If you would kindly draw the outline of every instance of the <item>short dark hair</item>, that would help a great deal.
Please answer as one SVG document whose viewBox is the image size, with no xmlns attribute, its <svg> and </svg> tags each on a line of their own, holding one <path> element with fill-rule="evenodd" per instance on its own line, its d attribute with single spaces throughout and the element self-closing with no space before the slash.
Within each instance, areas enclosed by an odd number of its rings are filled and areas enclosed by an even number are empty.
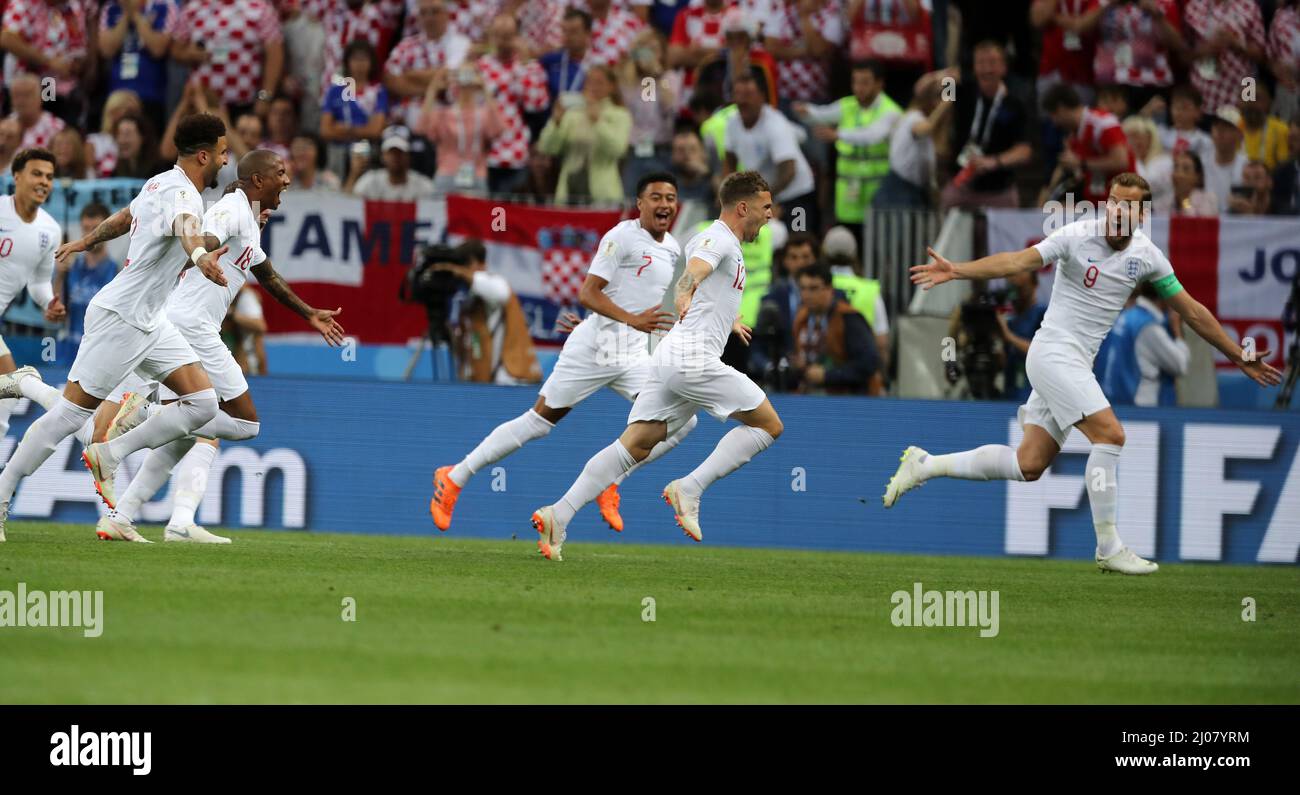
<svg viewBox="0 0 1300 795">
<path fill-rule="evenodd" d="M 468 239 L 459 246 L 458 250 L 467 264 L 471 262 L 486 262 L 486 248 L 482 241 L 475 239 Z"/>
<path fill-rule="evenodd" d="M 11 170 L 13 174 L 17 174 L 22 171 L 29 162 L 33 160 L 39 160 L 48 161 L 53 167 L 57 167 L 57 162 L 52 152 L 46 148 L 34 147 L 30 147 L 20 150 L 14 157 L 11 164 Z"/>
<path fill-rule="evenodd" d="M 886 70 L 884 65 L 881 61 L 873 59 L 854 61 L 851 67 L 851 71 L 867 70 L 872 72 L 876 80 L 883 80 L 886 75 Z"/>
<path fill-rule="evenodd" d="M 1152 200 L 1152 191 L 1148 182 L 1145 178 L 1134 172 L 1124 172 L 1113 178 L 1112 186 L 1140 188 L 1143 192 L 1142 201 L 1149 204 Z"/>
<path fill-rule="evenodd" d="M 354 77 L 351 73 L 350 68 L 348 64 L 352 56 L 360 52 L 364 52 L 371 59 L 371 71 L 373 71 L 376 65 L 376 54 L 374 46 L 365 38 L 356 38 L 349 42 L 344 49 L 341 65 L 345 76 Z"/>
<path fill-rule="evenodd" d="M 797 279 L 808 277 L 816 279 L 828 286 L 833 285 L 833 275 L 829 266 L 819 262 L 812 265 L 800 271 L 797 275 Z"/>
<path fill-rule="evenodd" d="M 1007 57 L 1006 48 L 1005 44 L 997 39 L 987 38 L 976 43 L 972 49 L 972 53 L 982 50 L 994 50 L 998 52 L 1005 61 Z"/>
<path fill-rule="evenodd" d="M 761 91 L 758 81 L 752 72 L 741 72 L 733 77 L 731 81 L 731 85 L 733 97 L 737 87 L 746 84 L 753 84 L 756 90 Z"/>
<path fill-rule="evenodd" d="M 97 201 L 92 201 L 84 206 L 79 216 L 82 221 L 88 218 L 106 218 L 110 216 L 111 212 L 107 206 Z"/>
<path fill-rule="evenodd" d="M 808 232 L 794 232 L 789 234 L 783 250 L 782 260 L 784 260 L 784 253 L 789 251 L 793 247 L 810 246 L 815 259 L 820 257 L 820 242 L 816 236 Z"/>
<path fill-rule="evenodd" d="M 1067 83 L 1057 83 L 1048 90 L 1043 99 L 1043 107 L 1049 114 L 1054 113 L 1059 109 L 1072 109 L 1081 107 L 1082 103 L 1077 91 Z"/>
<path fill-rule="evenodd" d="M 1129 96 L 1127 88 L 1119 84 L 1105 84 L 1097 87 L 1097 95 L 1099 98 L 1104 95 L 1119 96 L 1123 98 L 1127 104 Z"/>
<path fill-rule="evenodd" d="M 569 7 L 563 15 L 562 20 L 580 19 L 586 32 L 590 33 L 593 29 L 593 19 L 591 15 L 585 11 L 575 7 Z"/>
<path fill-rule="evenodd" d="M 1203 103 L 1203 96 L 1200 91 L 1190 84 L 1184 84 L 1175 85 L 1170 94 L 1170 105 L 1174 101 L 1181 98 L 1189 101 L 1195 105 L 1198 109 L 1202 107 Z"/>
<path fill-rule="evenodd" d="M 719 188 L 719 202 L 722 207 L 730 207 L 741 201 L 749 199 L 763 192 L 770 192 L 770 187 L 763 177 L 756 171 L 741 171 L 732 174 L 725 178 Z"/>
<path fill-rule="evenodd" d="M 173 142 L 177 151 L 180 156 L 191 156 L 202 150 L 214 148 L 220 138 L 226 134 L 225 125 L 219 117 L 208 113 L 197 113 L 186 117 L 178 123 Z"/>
<path fill-rule="evenodd" d="M 637 182 L 635 195 L 639 197 L 647 186 L 653 183 L 661 182 L 671 184 L 675 190 L 678 186 L 676 178 L 672 173 L 665 171 L 655 171 L 644 175 Z"/>
<path fill-rule="evenodd" d="M 1174 156 L 1175 162 L 1179 156 L 1186 156 L 1192 163 L 1197 174 L 1197 188 L 1204 188 L 1204 182 L 1205 174 L 1203 162 L 1196 152 L 1189 148 L 1176 152 Z"/>
</svg>

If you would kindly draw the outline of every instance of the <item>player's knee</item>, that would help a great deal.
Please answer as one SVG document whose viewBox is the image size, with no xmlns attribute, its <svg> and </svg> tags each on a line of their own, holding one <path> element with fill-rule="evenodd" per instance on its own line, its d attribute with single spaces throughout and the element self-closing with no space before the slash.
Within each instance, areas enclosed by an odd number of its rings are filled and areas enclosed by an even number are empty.
<svg viewBox="0 0 1300 795">
<path fill-rule="evenodd" d="M 193 427 L 198 427 L 207 423 L 216 417 L 219 408 L 219 404 L 214 390 L 210 389 L 182 396 L 178 404 L 189 417 Z"/>
<path fill-rule="evenodd" d="M 1026 455 L 1022 453 L 1018 455 L 1018 463 L 1025 481 L 1030 482 L 1038 481 L 1050 465 L 1050 461 L 1038 456 L 1032 455 Z"/>
<path fill-rule="evenodd" d="M 783 423 L 778 416 L 762 427 L 774 440 L 780 437 L 784 429 Z"/>
</svg>

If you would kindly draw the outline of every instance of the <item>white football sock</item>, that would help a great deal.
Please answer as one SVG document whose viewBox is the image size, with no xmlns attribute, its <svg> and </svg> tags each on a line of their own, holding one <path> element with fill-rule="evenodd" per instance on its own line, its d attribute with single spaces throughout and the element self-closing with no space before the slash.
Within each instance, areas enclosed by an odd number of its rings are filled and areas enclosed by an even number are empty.
<svg viewBox="0 0 1300 795">
<path fill-rule="evenodd" d="M 1018 462 L 1016 450 L 1006 445 L 984 445 L 976 449 L 944 455 L 930 455 L 919 464 L 925 479 L 942 476 L 961 479 L 980 480 L 1008 480 L 1023 481 L 1024 477 Z"/>
<path fill-rule="evenodd" d="M 195 444 L 195 438 L 187 436 L 150 451 L 143 464 L 130 483 L 127 489 L 117 501 L 116 514 L 132 523 L 138 518 L 142 506 L 151 499 L 167 481 L 173 469 L 185 456 Z"/>
<path fill-rule="evenodd" d="M 24 435 L 6 466 L 0 474 L 0 502 L 6 502 L 10 500 L 20 480 L 34 472 L 54 451 L 62 440 L 71 435 L 93 415 L 93 410 L 80 407 L 61 397 L 59 401 L 46 413 L 32 424 Z"/>
<path fill-rule="evenodd" d="M 698 424 L 698 418 L 693 414 L 686 423 L 667 439 L 656 444 L 652 449 L 647 458 L 635 464 L 632 468 L 621 475 L 614 481 L 615 485 L 619 484 L 639 468 L 659 458 L 678 445 Z"/>
<path fill-rule="evenodd" d="M 193 432 L 213 419 L 219 410 L 215 389 L 209 389 L 180 396 L 176 402 L 166 405 L 135 428 L 104 444 L 102 449 L 108 451 L 108 457 L 119 462 L 135 450 L 160 447 Z"/>
<path fill-rule="evenodd" d="M 243 420 L 232 417 L 223 410 L 218 410 L 215 416 L 208 422 L 199 428 L 193 431 L 193 435 L 211 439 L 224 439 L 234 441 L 240 441 L 255 438 L 260 431 L 260 423 L 256 421 Z"/>
<path fill-rule="evenodd" d="M 616 439 L 614 442 L 591 457 L 578 477 L 559 502 L 553 505 L 555 518 L 560 527 L 566 527 L 578 510 L 598 496 L 621 475 L 630 470 L 636 462 L 632 454 Z"/>
<path fill-rule="evenodd" d="M 773 436 L 759 428 L 742 425 L 731 430 L 720 440 L 712 453 L 691 473 L 679 481 L 678 488 L 692 496 L 698 496 L 714 482 L 739 468 L 751 460 L 753 456 L 770 447 L 774 442 Z"/>
<path fill-rule="evenodd" d="M 218 451 L 218 447 L 210 444 L 195 444 L 176 469 L 173 481 L 173 511 L 166 527 L 183 528 L 196 523 L 195 515 L 207 488 L 210 469 Z"/>
<path fill-rule="evenodd" d="M 460 462 L 454 466 L 449 474 L 450 479 L 457 485 L 463 487 L 474 474 L 484 467 L 508 456 L 529 442 L 546 436 L 556 426 L 530 409 L 523 414 L 498 426 Z"/>
<path fill-rule="evenodd" d="M 1122 549 L 1123 543 L 1116 531 L 1117 481 L 1117 465 L 1123 447 L 1107 444 L 1094 444 L 1086 463 L 1085 478 L 1097 540 L 1097 553 L 1102 557 L 1107 557 Z"/>
<path fill-rule="evenodd" d="M 0 399 L 0 437 L 6 436 L 9 426 L 9 422 L 12 411 L 17 405 L 18 399 L 14 398 Z"/>
<path fill-rule="evenodd" d="M 63 395 L 59 390 L 45 383 L 37 376 L 30 374 L 19 380 L 19 388 L 23 395 L 41 406 L 44 410 L 49 411 Z"/>
<path fill-rule="evenodd" d="M 87 447 L 93 443 L 93 438 L 95 426 L 95 421 L 93 413 L 92 417 L 83 424 L 75 433 L 76 438 L 81 443 L 83 447 Z"/>
</svg>

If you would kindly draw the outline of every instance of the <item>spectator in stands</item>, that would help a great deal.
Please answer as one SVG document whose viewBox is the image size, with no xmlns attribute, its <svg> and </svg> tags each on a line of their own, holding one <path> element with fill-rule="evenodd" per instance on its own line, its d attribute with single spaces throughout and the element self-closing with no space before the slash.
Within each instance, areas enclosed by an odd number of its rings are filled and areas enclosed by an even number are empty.
<svg viewBox="0 0 1300 795">
<path fill-rule="evenodd" d="M 266 136 L 257 147 L 273 151 L 286 161 L 290 158 L 290 149 L 292 142 L 298 131 L 298 123 L 296 107 L 292 99 L 284 95 L 278 95 L 272 100 L 266 119 Z"/>
<path fill-rule="evenodd" d="M 74 359 L 84 332 L 84 316 L 91 300 L 118 272 L 120 265 L 110 257 L 106 244 L 101 243 L 79 254 L 73 259 L 58 263 L 54 283 L 57 292 L 67 309 L 67 332 L 55 347 L 60 362 L 70 365 Z M 90 235 L 100 223 L 109 217 L 111 210 L 97 202 L 91 202 L 83 207 L 80 216 L 80 224 L 83 235 Z"/>
<path fill-rule="evenodd" d="M 1100 86 L 1097 90 L 1096 107 L 1109 113 L 1122 121 L 1129 116 L 1129 110 L 1128 93 L 1125 87 L 1116 85 Z"/>
<path fill-rule="evenodd" d="M 1243 169 L 1242 186 L 1234 186 L 1228 199 L 1227 208 L 1229 213 L 1241 215 L 1267 215 L 1272 213 L 1273 186 L 1272 173 L 1265 164 L 1259 161 L 1250 161 Z"/>
<path fill-rule="evenodd" d="M 468 382 L 507 384 L 535 383 L 541 380 L 541 370 L 532 341 L 528 322 L 505 277 L 487 272 L 486 249 L 480 241 L 470 240 L 461 246 L 467 265 L 445 263 L 433 265 L 436 269 L 451 272 L 466 285 L 467 290 L 456 298 L 451 319 L 453 347 L 460 379 Z"/>
<path fill-rule="evenodd" d="M 723 31 L 724 14 L 728 10 L 739 6 L 731 0 L 703 0 L 698 4 L 693 4 L 677 13 L 669 41 L 668 56 L 668 68 L 683 68 L 686 72 L 685 85 L 694 86 L 698 76 L 697 71 L 720 57 L 725 46 L 725 35 Z"/>
<path fill-rule="evenodd" d="M 1133 150 L 1138 174 L 1146 179 L 1152 191 L 1152 209 L 1159 213 L 1167 213 L 1173 206 L 1173 185 L 1172 181 L 1173 159 L 1169 154 L 1163 151 L 1155 124 L 1149 118 L 1134 115 L 1125 119 L 1122 126 L 1125 134 Z"/>
<path fill-rule="evenodd" d="M 1174 81 L 1173 55 L 1184 51 L 1185 42 L 1180 31 L 1179 5 L 1177 0 L 1124 0 L 1124 2 L 1098 3 L 1082 16 L 1062 23 L 1067 31 L 1082 35 L 1096 32 L 1098 37 L 1093 66 L 1094 79 L 1098 85 L 1123 85 L 1130 89 L 1130 107 L 1142 107 L 1157 92 L 1172 85 Z"/>
<path fill-rule="evenodd" d="M 537 55 L 553 51 L 562 47 L 563 33 L 562 27 L 565 14 L 571 4 L 565 0 L 502 0 L 496 11 L 497 14 L 507 14 L 518 19 L 521 33 L 524 38 L 523 45 L 530 54 Z"/>
<path fill-rule="evenodd" d="M 564 13 L 561 25 L 561 48 L 546 53 L 539 58 L 539 62 L 545 72 L 549 94 L 549 101 L 547 109 L 563 95 L 577 95 L 581 90 L 589 64 L 592 23 L 590 15 L 579 9 L 570 7 Z"/>
<path fill-rule="evenodd" d="M 880 358 L 866 319 L 846 301 L 837 297 L 829 269 L 823 266 L 813 266 L 800 272 L 797 278 L 801 305 L 794 319 L 793 332 L 795 346 L 792 366 L 799 374 L 799 391 L 805 393 L 860 394 L 881 394 Z"/>
<path fill-rule="evenodd" d="M 392 98 L 401 105 L 400 118 L 406 124 L 418 124 L 419 104 L 436 76 L 457 70 L 467 58 L 472 42 L 463 35 L 451 29 L 447 0 L 418 0 L 418 27 L 415 33 L 398 42 L 384 66 L 384 83 Z"/>
<path fill-rule="evenodd" d="M 86 136 L 86 157 L 97 177 L 109 177 L 117 165 L 117 145 L 112 133 L 118 119 L 130 112 L 144 116 L 144 108 L 137 95 L 132 90 L 121 89 L 111 92 L 105 101 L 101 115 L 102 118 L 99 131 Z"/>
<path fill-rule="evenodd" d="M 956 113 L 949 152 L 955 153 L 957 175 L 942 189 L 940 205 L 943 210 L 955 207 L 974 209 L 989 207 L 1019 207 L 1019 197 L 1015 182 L 1015 171 L 1029 163 L 1033 156 L 1030 140 L 1030 115 L 1024 103 L 1006 87 L 1007 62 L 1004 47 L 995 41 L 984 41 L 975 46 L 973 57 L 975 85 L 963 80 L 958 69 L 945 70 L 941 75 L 958 81 Z"/>
<path fill-rule="evenodd" d="M 286 61 L 286 67 L 280 90 L 295 101 L 302 129 L 319 130 L 320 103 L 331 76 L 325 69 L 327 43 L 324 24 L 314 14 L 304 13 L 301 0 L 280 0 L 281 25 Z"/>
<path fill-rule="evenodd" d="M 1286 215 L 1300 215 L 1300 111 L 1296 111 L 1291 120 L 1288 130 L 1288 145 L 1291 158 L 1288 162 L 1279 165 L 1273 175 L 1274 195 L 1272 205 L 1275 213 Z M 3 154 L 0 152 L 0 162 L 3 162 Z"/>
<path fill-rule="evenodd" d="M 290 165 L 292 176 L 292 190 L 296 192 L 311 191 L 339 191 L 342 185 L 336 174 L 323 168 L 323 155 L 319 140 L 313 133 L 298 133 L 290 146 Z"/>
<path fill-rule="evenodd" d="M 93 174 L 86 162 L 86 149 L 80 132 L 74 127 L 66 127 L 55 134 L 50 148 L 56 159 L 55 177 L 79 180 L 93 178 Z"/>
<path fill-rule="evenodd" d="M 1119 120 L 1106 111 L 1085 107 L 1073 89 L 1065 85 L 1059 85 L 1051 88 L 1042 103 L 1054 125 L 1067 135 L 1066 148 L 1058 160 L 1057 168 L 1044 192 L 1066 180 L 1077 186 L 1072 191 L 1077 197 L 1100 206 L 1107 200 L 1111 180 L 1119 173 L 1136 171 L 1136 159 Z"/>
<path fill-rule="evenodd" d="M 766 101 L 774 107 L 778 104 L 777 63 L 769 52 L 763 49 L 758 38 L 759 22 L 740 8 L 732 8 L 724 14 L 722 25 L 725 48 L 718 58 L 702 66 L 697 70 L 696 91 L 708 91 L 721 97 L 724 104 L 732 101 L 730 90 L 734 75 L 749 73 L 754 76 Z"/>
<path fill-rule="evenodd" d="M 322 105 L 321 138 L 331 144 L 330 161 L 332 168 L 344 160 L 349 149 L 353 155 L 363 152 L 368 153 L 368 145 L 355 145 L 376 140 L 387 126 L 389 105 L 387 93 L 383 85 L 370 80 L 374 61 L 374 48 L 366 39 L 354 39 L 344 50 L 344 68 L 345 82 L 332 84 Z"/>
<path fill-rule="evenodd" d="M 759 171 L 772 189 L 774 203 L 779 204 L 781 216 L 793 231 L 820 231 L 820 216 L 812 171 L 801 149 L 794 125 L 782 114 L 765 103 L 757 82 L 752 75 L 740 75 L 735 78 L 732 89 L 738 111 L 727 119 L 725 130 L 726 154 L 723 172 L 725 176 L 739 170 L 739 164 L 743 163 L 745 168 Z"/>
<path fill-rule="evenodd" d="M 1272 113 L 1287 120 L 1300 111 L 1300 0 L 1279 0 L 1270 24 L 1267 48 L 1267 61 L 1278 82 L 1277 93 Z"/>
<path fill-rule="evenodd" d="M 167 58 L 171 43 L 171 31 L 175 26 L 181 8 L 176 0 L 106 0 L 100 12 L 97 45 L 99 56 L 109 61 L 108 86 L 110 91 L 126 89 L 134 92 L 140 100 L 149 118 L 160 119 L 166 117 Z"/>
<path fill-rule="evenodd" d="M 630 152 L 623 166 L 624 197 L 634 198 L 636 182 L 645 174 L 665 170 L 668 166 L 678 101 L 682 87 L 680 74 L 668 72 L 664 67 L 664 45 L 657 31 L 646 26 L 635 40 L 631 56 L 618 66 L 622 103 L 631 116 Z"/>
<path fill-rule="evenodd" d="M 12 161 L 17 152 L 21 148 L 22 129 L 16 118 L 12 117 L 0 118 L 0 176 L 10 175 Z"/>
<path fill-rule="evenodd" d="M 127 114 L 118 119 L 113 132 L 118 151 L 117 162 L 112 175 L 116 177 L 124 177 L 138 179 L 147 179 L 165 170 L 165 163 L 160 157 L 153 127 L 147 119 L 134 114 Z"/>
<path fill-rule="evenodd" d="M 1241 149 L 1243 136 L 1241 131 L 1242 116 L 1234 105 L 1224 105 L 1218 109 L 1211 120 L 1211 136 L 1214 147 L 1214 155 L 1203 163 L 1205 174 L 1205 188 L 1215 195 L 1217 206 L 1221 209 L 1227 208 L 1232 188 L 1243 184 L 1245 166 L 1249 161 Z"/>
<path fill-rule="evenodd" d="M 589 0 L 587 4 L 592 21 L 591 50 L 588 60 L 590 66 L 602 65 L 613 67 L 630 54 L 633 41 L 646 26 L 639 17 L 627 10 L 614 4 L 609 0 Z"/>
<path fill-rule="evenodd" d="M 1030 344 L 1046 313 L 1048 303 L 1037 300 L 1038 278 L 1037 271 L 1022 271 L 1006 278 L 1011 306 L 1009 316 L 1000 312 L 996 314 L 1003 343 L 1006 361 L 1004 370 L 1003 397 L 1009 400 L 1023 401 L 1027 399 L 1032 389 L 1025 371 L 1025 363 Z"/>
<path fill-rule="evenodd" d="M 1257 66 L 1265 60 L 1266 36 L 1261 12 L 1257 0 L 1190 0 L 1183 10 L 1188 46 L 1185 59 L 1190 63 L 1190 81 L 1204 95 L 1203 110 L 1210 114 L 1223 105 L 1235 105 L 1240 98 L 1243 78 L 1256 76 Z"/>
<path fill-rule="evenodd" d="M 489 190 L 496 195 L 519 192 L 527 181 L 531 133 L 524 121 L 524 114 L 540 112 L 547 107 L 549 98 L 545 73 L 539 63 L 522 50 L 515 17 L 500 15 L 492 20 L 489 30 L 489 38 L 493 51 L 478 58 L 474 65 L 484 78 L 486 92 L 498 102 L 505 130 L 494 141 L 488 156 Z"/>
<path fill-rule="evenodd" d="M 1175 215 L 1204 216 L 1216 216 L 1219 212 L 1219 205 L 1216 196 L 1205 188 L 1205 175 L 1203 163 L 1198 155 L 1190 149 L 1184 149 L 1175 153 L 1172 180 L 1174 188 L 1173 205 Z"/>
<path fill-rule="evenodd" d="M 55 134 L 66 125 L 64 121 L 43 108 L 40 78 L 29 74 L 21 74 L 13 79 L 9 87 L 10 99 L 12 111 L 10 118 L 17 120 L 22 131 L 20 148 L 48 148 Z"/>
<path fill-rule="evenodd" d="M 830 83 L 829 64 L 846 41 L 840 0 L 773 0 L 773 7 L 763 27 L 764 46 L 780 64 L 778 95 L 788 102 L 825 103 L 829 98 Z"/>
<path fill-rule="evenodd" d="M 1202 115 L 1201 107 L 1203 99 L 1199 91 L 1189 84 L 1180 84 L 1172 90 L 1169 105 L 1171 126 L 1160 128 L 1161 141 L 1163 148 L 1173 153 L 1190 148 L 1204 162 L 1213 156 L 1214 150 L 1213 142 L 1208 134 L 1198 126 Z"/>
<path fill-rule="evenodd" d="M 1093 101 L 1093 62 L 1096 44 L 1095 32 L 1083 34 L 1077 32 L 1086 13 L 1096 7 L 1098 0 L 1033 0 L 1030 15 L 1031 26 L 1042 31 L 1041 55 L 1037 83 L 1037 93 L 1041 98 L 1054 84 L 1063 83 L 1072 86 L 1085 102 Z"/>
<path fill-rule="evenodd" d="M 487 190 L 487 153 L 493 140 L 505 130 L 501 115 L 494 100 L 484 95 L 482 78 L 472 67 L 462 66 L 455 71 L 455 86 L 449 85 L 448 71 L 440 70 L 427 87 L 420 119 L 420 132 L 434 142 L 437 152 L 437 165 L 434 181 L 435 194 L 442 196 L 448 193 L 485 194 Z M 448 102 L 439 102 L 438 96 L 448 94 Z"/>
<path fill-rule="evenodd" d="M 1142 282 L 1135 301 L 1121 313 L 1097 356 L 1096 369 L 1103 392 L 1113 405 L 1174 406 L 1176 401 L 1174 378 L 1185 376 L 1190 360 L 1190 352 L 1183 337 L 1181 317 L 1176 313 L 1168 313 L 1166 304 L 1149 282 Z"/>
<path fill-rule="evenodd" d="M 671 164 L 671 172 L 677 178 L 679 202 L 694 201 L 704 202 L 712 206 L 716 188 L 713 178 L 714 173 L 710 167 L 703 141 L 694 127 L 684 126 L 674 134 L 672 143 Z"/>
<path fill-rule="evenodd" d="M 860 227 L 879 187 L 889 170 L 890 138 L 903 110 L 889 97 L 883 93 L 885 70 L 879 62 L 854 63 L 851 78 L 852 94 L 830 105 L 820 106 L 797 102 L 792 106 L 796 113 L 814 125 L 813 132 L 818 139 L 834 144 L 838 154 L 835 167 L 835 219 L 840 223 Z"/>
<path fill-rule="evenodd" d="M 1249 160 L 1263 162 L 1270 171 L 1289 159 L 1287 123 L 1270 114 L 1273 98 L 1266 81 L 1255 82 L 1253 95 L 1243 91 L 1250 99 L 1242 98 L 1239 105 L 1243 122 L 1242 127 L 1243 136 L 1242 151 Z"/>
<path fill-rule="evenodd" d="M 933 66 L 933 35 L 929 13 L 921 0 L 850 0 L 847 5 L 846 17 L 850 27 L 849 57 L 855 61 L 884 60 L 888 66 L 884 90 L 889 96 L 910 103 L 910 93 L 918 79 Z"/>
<path fill-rule="evenodd" d="M 410 169 L 410 132 L 405 127 L 393 126 L 384 131 L 382 142 L 382 168 L 365 171 L 368 157 L 358 153 L 354 153 L 345 190 L 365 199 L 387 201 L 416 201 L 434 196 L 433 180 Z"/>
<path fill-rule="evenodd" d="M 193 73 L 201 85 L 213 89 L 235 118 L 247 111 L 255 111 L 261 116 L 265 115 L 283 74 L 284 48 L 278 12 L 268 0 L 187 0 L 170 32 L 172 36 L 171 57 L 183 64 L 193 67 Z"/>
<path fill-rule="evenodd" d="M 582 102 L 567 110 L 561 102 L 554 104 L 552 117 L 539 137 L 538 151 L 561 160 L 558 184 L 555 195 L 557 201 L 591 201 L 601 203 L 616 203 L 622 200 L 623 190 L 619 170 L 619 161 L 627 150 L 632 116 L 621 106 L 614 71 L 607 66 L 594 66 L 589 70 L 581 96 Z"/>
<path fill-rule="evenodd" d="M 78 124 L 86 98 L 82 90 L 84 81 L 94 75 L 95 61 L 90 56 L 90 33 L 87 28 L 87 12 L 92 4 L 81 0 L 9 0 L 0 17 L 0 50 L 7 52 L 11 60 L 4 72 L 6 83 L 18 75 L 54 78 L 54 97 L 45 97 L 54 116 L 69 124 Z M 46 147 L 55 130 L 51 130 L 42 143 L 24 143 L 25 147 Z"/>
<path fill-rule="evenodd" d="M 863 264 L 856 236 L 843 226 L 836 226 L 828 230 L 821 243 L 822 259 L 832 273 L 832 285 L 845 300 L 866 319 L 876 340 L 876 346 L 882 362 L 882 374 L 886 369 L 889 347 L 889 320 L 880 281 L 863 276 Z"/>
<path fill-rule="evenodd" d="M 923 209 L 931 207 L 936 165 L 935 138 L 955 103 L 942 101 L 942 87 L 937 73 L 930 73 L 919 80 L 908 109 L 894 126 L 889 145 L 889 170 L 873 199 L 873 207 L 888 209 Z"/>
</svg>

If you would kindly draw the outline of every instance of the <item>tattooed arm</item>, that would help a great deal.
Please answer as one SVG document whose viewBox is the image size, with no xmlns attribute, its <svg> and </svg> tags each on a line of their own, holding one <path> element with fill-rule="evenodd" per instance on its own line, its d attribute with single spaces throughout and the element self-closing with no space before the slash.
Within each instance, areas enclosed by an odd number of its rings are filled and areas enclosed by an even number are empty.
<svg viewBox="0 0 1300 795">
<path fill-rule="evenodd" d="M 88 235 L 80 239 L 62 244 L 57 250 L 55 256 L 57 263 L 61 265 L 72 255 L 82 252 L 99 244 L 119 237 L 130 230 L 133 219 L 128 205 L 110 216 L 103 221 Z"/>
<path fill-rule="evenodd" d="M 273 267 L 269 258 L 251 268 L 260 285 L 280 303 L 301 316 L 332 345 L 340 345 L 344 340 L 345 331 L 333 318 L 341 312 L 341 308 L 334 310 L 314 309 L 299 298 Z"/>
<path fill-rule="evenodd" d="M 680 319 L 684 317 L 690 305 L 694 293 L 700 282 L 713 271 L 714 265 L 703 259 L 696 257 L 689 260 L 685 269 L 675 288 L 675 305 Z"/>
</svg>

